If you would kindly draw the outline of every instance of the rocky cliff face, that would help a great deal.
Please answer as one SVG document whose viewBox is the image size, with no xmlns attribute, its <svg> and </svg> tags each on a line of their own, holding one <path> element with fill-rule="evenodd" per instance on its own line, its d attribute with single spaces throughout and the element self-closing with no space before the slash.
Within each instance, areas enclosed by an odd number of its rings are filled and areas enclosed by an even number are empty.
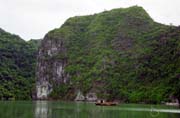
<svg viewBox="0 0 180 118">
<path fill-rule="evenodd" d="M 66 54 L 66 48 L 64 47 L 63 40 L 59 39 L 57 40 L 53 39 L 47 35 L 42 42 L 41 47 L 39 50 L 38 56 L 37 73 L 37 78 L 38 78 L 36 86 L 37 94 L 37 99 L 46 99 L 48 95 L 53 89 L 53 85 L 59 85 L 62 83 L 67 83 L 69 79 L 68 75 L 66 74 L 64 69 L 67 64 L 67 59 L 62 57 L 59 57 L 59 54 Z"/>
<path fill-rule="evenodd" d="M 97 93 L 101 97 L 107 96 L 107 94 L 111 94 L 111 88 L 108 87 L 113 85 L 113 81 L 120 81 L 117 79 L 127 76 L 121 69 L 125 71 L 133 72 L 136 61 L 132 61 L 138 56 L 140 52 L 139 50 L 143 49 L 142 42 L 140 41 L 141 35 L 146 35 L 146 33 L 151 31 L 151 28 L 156 27 L 160 27 L 161 25 L 154 23 L 147 13 L 140 7 L 135 7 L 124 9 L 115 9 L 111 11 L 106 11 L 102 13 L 88 16 L 83 16 L 70 18 L 63 24 L 61 28 L 50 31 L 45 37 L 42 42 L 40 47 L 38 56 L 37 73 L 37 82 L 36 86 L 37 96 L 38 99 L 46 99 L 51 92 L 52 91 L 55 96 L 62 96 L 60 92 L 64 92 L 65 97 L 67 92 L 72 88 L 80 91 L 86 96 L 89 92 Z M 70 77 L 72 85 L 64 85 L 66 86 L 70 87 L 70 88 L 60 87 L 63 83 L 67 83 Z M 143 45 L 146 45 L 146 42 L 143 42 Z M 78 92 L 74 93 L 78 96 Z M 138 51 L 136 47 L 139 47 Z M 100 83 L 98 85 L 95 83 Z"/>
<path fill-rule="evenodd" d="M 172 26 L 168 26 L 154 22 L 142 7 L 134 6 L 135 7 L 115 9 L 110 11 L 105 11 L 101 13 L 87 16 L 79 16 L 68 19 L 60 28 L 50 31 L 43 40 L 39 50 L 37 70 L 37 95 L 38 99 L 48 98 L 48 96 L 58 99 L 83 100 L 83 99 L 96 100 L 96 94 L 98 98 L 111 99 L 119 99 L 125 101 L 136 102 L 140 101 L 149 102 L 158 102 L 168 100 L 169 94 L 174 94 L 172 90 L 176 88 L 169 89 L 167 86 L 172 83 L 173 77 L 179 77 L 175 74 L 179 73 L 180 67 L 177 63 L 180 59 L 171 57 L 178 57 L 179 41 L 179 30 Z M 177 59 L 176 62 L 171 61 Z M 165 60 L 167 56 L 169 59 Z"/>
</svg>

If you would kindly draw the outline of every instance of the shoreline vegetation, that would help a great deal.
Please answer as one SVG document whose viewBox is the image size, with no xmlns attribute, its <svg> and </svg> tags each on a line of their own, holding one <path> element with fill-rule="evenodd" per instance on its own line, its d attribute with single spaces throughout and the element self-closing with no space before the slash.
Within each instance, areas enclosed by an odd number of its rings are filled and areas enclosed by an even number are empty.
<svg viewBox="0 0 180 118">
<path fill-rule="evenodd" d="M 77 101 L 73 100 L 75 101 L 69 100 L 63 100 L 55 99 L 57 100 L 53 99 L 46 99 L 32 100 L 13 100 L 15 99 L 3 100 L 1 99 L 0 101 L 9 102 L 24 101 L 31 101 L 33 102 L 40 101 L 44 102 L 42 101 L 53 102 L 68 102 L 72 103 L 70 102 L 75 103 L 73 102 L 77 103 L 75 102 L 80 103 L 90 103 L 94 104 L 99 103 L 100 100 L 94 101 Z M 112 101 L 107 101 L 108 104 L 108 102 L 111 103 L 115 103 L 116 105 L 127 104 L 136 104 L 151 105 L 159 105 L 172 106 L 180 108 L 180 104 L 177 102 L 162 102 L 158 104 L 148 103 L 140 102 L 134 103 L 126 102 L 122 102 L 118 100 L 114 100 Z M 113 105 L 104 105 L 107 106 L 115 106 Z M 104 102 L 106 102 L 105 99 Z M 102 106 L 104 106 L 103 104 Z"/>
<path fill-rule="evenodd" d="M 45 38 L 42 40 L 33 40 L 26 42 L 18 36 L 7 32 L 0 28 L 0 100 L 35 100 L 37 96 L 36 84 L 38 80 L 40 89 L 47 85 L 47 90 L 43 93 L 50 93 L 49 95 L 45 94 L 48 100 L 59 100 L 74 101 L 78 93 L 76 92 L 80 89 L 84 96 L 92 92 L 97 94 L 97 98 L 112 101 L 117 101 L 121 103 L 131 103 L 154 104 L 177 105 L 180 100 L 180 27 L 170 25 L 166 25 L 155 22 L 143 8 L 138 6 L 134 6 L 129 8 L 125 8 L 115 9 L 96 14 L 85 16 L 78 16 L 70 18 L 59 28 L 53 30 L 46 34 Z M 45 80 L 45 84 L 41 87 L 41 80 Z"/>
</svg>

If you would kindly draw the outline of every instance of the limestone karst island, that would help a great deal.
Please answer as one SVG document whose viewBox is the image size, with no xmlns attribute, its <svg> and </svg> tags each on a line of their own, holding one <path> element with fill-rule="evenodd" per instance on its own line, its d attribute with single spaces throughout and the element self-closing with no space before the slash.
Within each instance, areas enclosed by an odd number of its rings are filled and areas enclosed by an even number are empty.
<svg viewBox="0 0 180 118">
<path fill-rule="evenodd" d="M 155 21 L 143 7 L 136 5 L 124 8 L 117 8 L 87 15 L 70 16 L 59 28 L 53 28 L 45 34 L 44 38 L 37 39 L 25 40 L 13 33 L 10 33 L 2 27 L 0 31 L 0 118 L 91 118 L 136 118 L 150 118 L 154 117 L 161 118 L 180 118 L 180 112 L 179 106 L 180 102 L 180 28 L 178 25 L 166 24 Z"/>
</svg>

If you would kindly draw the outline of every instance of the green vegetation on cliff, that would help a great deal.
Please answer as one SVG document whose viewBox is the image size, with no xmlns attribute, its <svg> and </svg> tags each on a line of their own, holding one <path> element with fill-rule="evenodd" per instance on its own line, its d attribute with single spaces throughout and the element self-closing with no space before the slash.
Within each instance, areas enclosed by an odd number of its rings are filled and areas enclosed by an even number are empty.
<svg viewBox="0 0 180 118">
<path fill-rule="evenodd" d="M 158 103 L 162 101 L 169 101 L 175 98 L 180 100 L 180 27 L 169 26 L 157 23 L 153 21 L 143 8 L 136 6 L 133 7 L 116 9 L 109 11 L 105 11 L 101 13 L 87 16 L 78 16 L 70 18 L 63 24 L 61 28 L 50 31 L 46 36 L 47 38 L 43 40 L 45 45 L 47 40 L 62 40 L 62 44 L 66 49 L 66 53 L 60 53 L 50 58 L 54 59 L 67 60 L 67 65 L 64 70 L 69 74 L 70 79 L 70 83 L 58 85 L 54 86 L 54 90 L 50 96 L 55 99 L 74 99 L 76 90 L 80 90 L 85 94 L 89 92 L 97 92 L 98 97 L 112 100 L 117 99 L 126 102 L 135 102 Z M 9 98 L 18 100 L 27 99 L 31 99 L 34 91 L 36 58 L 37 51 L 40 41 L 35 40 L 25 41 L 18 36 L 8 33 L 1 29 L 0 30 L 0 99 L 9 99 Z M 50 63 L 53 63 L 53 59 Z"/>
<path fill-rule="evenodd" d="M 180 98 L 179 88 L 178 86 L 180 82 L 179 79 L 180 78 L 179 73 L 180 68 L 179 61 L 180 37 L 179 28 L 172 26 L 168 26 L 154 22 L 142 7 L 134 6 L 133 7 L 116 9 L 109 11 L 105 11 L 101 13 L 87 16 L 79 16 L 70 18 L 63 24 L 61 28 L 50 31 L 46 36 L 52 40 L 62 40 L 67 50 L 67 54 L 60 54 L 54 58 L 65 58 L 68 60 L 68 64 L 65 69 L 68 74 L 69 72 L 71 84 L 65 89 L 60 87 L 56 91 L 52 92 L 51 96 L 55 95 L 56 97 L 61 94 L 55 92 L 62 91 L 70 91 L 73 89 L 80 89 L 84 93 L 88 93 L 89 91 L 93 91 L 97 93 L 99 97 L 109 99 L 117 99 L 128 102 L 135 102 L 158 103 L 162 101 L 168 101 L 173 98 Z M 68 97 L 64 95 L 58 98 Z"/>
<path fill-rule="evenodd" d="M 0 84 L 0 99 L 10 99 L 8 98 L 21 100 L 24 99 L 31 99 L 32 93 L 32 91 L 31 91 L 35 81 L 35 68 L 36 62 L 37 46 L 34 41 L 26 42 L 18 36 L 16 35 L 11 34 L 1 29 L 0 30 Z"/>
</svg>

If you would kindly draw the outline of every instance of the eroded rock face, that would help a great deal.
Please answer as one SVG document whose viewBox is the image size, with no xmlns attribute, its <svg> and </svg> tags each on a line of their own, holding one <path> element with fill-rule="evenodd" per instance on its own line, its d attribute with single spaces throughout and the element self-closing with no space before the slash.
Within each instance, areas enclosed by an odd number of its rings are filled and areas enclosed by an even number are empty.
<svg viewBox="0 0 180 118">
<path fill-rule="evenodd" d="M 78 90 L 77 95 L 75 99 L 75 101 L 84 101 L 85 99 L 85 97 L 80 90 Z"/>
<path fill-rule="evenodd" d="M 47 99 L 48 95 L 52 90 L 52 86 L 50 85 L 48 81 L 44 81 L 40 83 L 37 82 L 36 86 L 37 94 L 37 98 L 40 99 Z"/>
<path fill-rule="evenodd" d="M 86 100 L 90 102 L 94 102 L 98 100 L 96 93 L 90 92 L 91 93 L 87 93 L 86 98 Z"/>
<path fill-rule="evenodd" d="M 66 49 L 63 43 L 63 40 L 61 39 L 53 39 L 47 35 L 42 42 L 38 53 L 37 74 L 36 72 L 37 79 L 36 86 L 36 91 L 37 99 L 46 99 L 53 89 L 53 84 L 60 85 L 61 83 L 65 83 L 68 82 L 69 79 L 68 74 L 66 74 L 64 69 L 67 64 L 66 53 Z"/>
<path fill-rule="evenodd" d="M 90 92 L 88 93 L 84 96 L 82 92 L 80 91 L 82 90 L 78 90 L 77 93 L 77 97 L 76 95 L 75 101 L 83 101 L 94 102 L 98 100 L 97 96 L 95 92 Z"/>
</svg>

